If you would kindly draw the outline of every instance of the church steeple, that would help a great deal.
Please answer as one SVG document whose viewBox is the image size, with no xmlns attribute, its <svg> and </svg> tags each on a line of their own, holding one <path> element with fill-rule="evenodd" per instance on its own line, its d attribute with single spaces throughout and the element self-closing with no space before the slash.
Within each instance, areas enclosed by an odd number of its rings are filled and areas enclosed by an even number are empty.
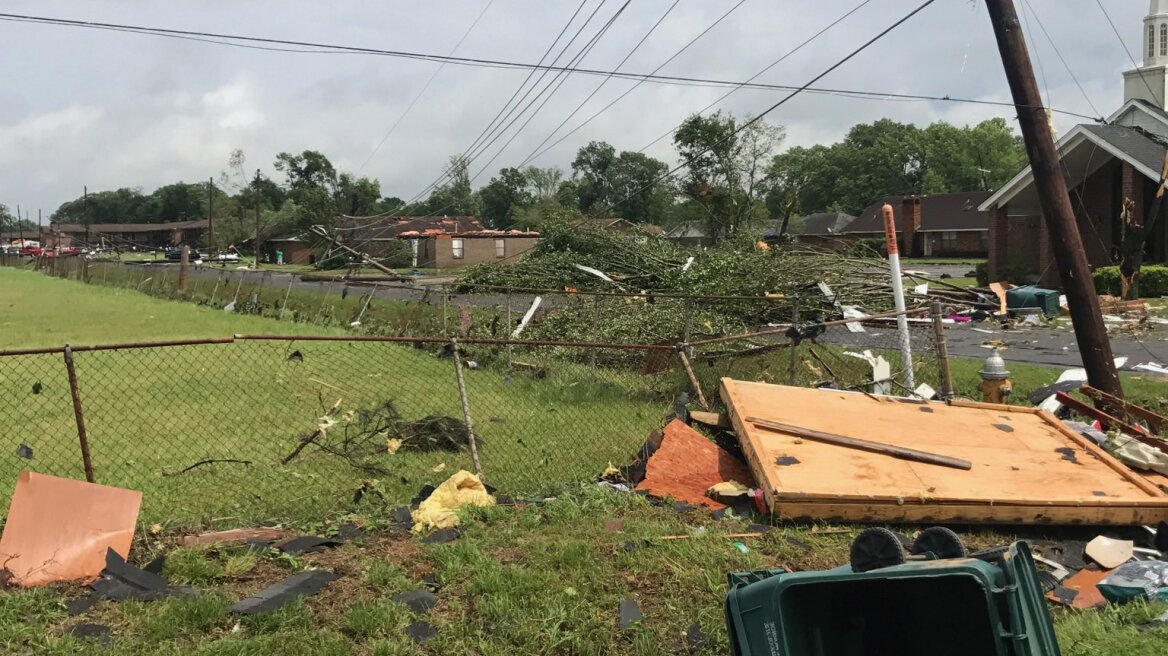
<svg viewBox="0 0 1168 656">
<path fill-rule="evenodd" d="M 1143 67 L 1147 67 L 1168 64 L 1168 0 L 1151 0 L 1149 12 L 1144 19 L 1144 51 Z"/>
<path fill-rule="evenodd" d="M 1132 100 L 1143 100 L 1163 109 L 1168 98 L 1168 0 L 1150 0 L 1148 15 L 1143 19 L 1142 40 L 1143 65 L 1139 68 L 1124 73 L 1125 103 Z"/>
</svg>

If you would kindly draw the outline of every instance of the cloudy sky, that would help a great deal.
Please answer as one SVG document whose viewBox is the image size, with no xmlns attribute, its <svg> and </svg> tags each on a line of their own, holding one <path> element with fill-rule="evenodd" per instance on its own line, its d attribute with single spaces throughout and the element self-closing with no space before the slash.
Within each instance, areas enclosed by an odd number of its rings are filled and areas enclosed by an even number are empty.
<svg viewBox="0 0 1168 656">
<path fill-rule="evenodd" d="M 152 188 L 174 181 L 202 181 L 223 171 L 231 149 L 242 148 L 248 165 L 278 177 L 270 164 L 279 151 L 321 150 L 341 169 L 379 178 L 384 194 L 411 198 L 437 177 L 449 155 L 467 150 L 529 73 L 375 56 L 264 51 L 121 32 L 0 21 L 0 203 L 50 212 L 83 189 Z M 456 56 L 522 62 L 537 62 L 580 5 L 576 0 L 385 0 L 378 2 L 287 0 L 6 0 L 0 12 L 448 55 L 481 12 L 481 18 L 457 49 Z M 940 0 L 819 83 L 823 87 L 997 100 L 1010 98 L 984 5 L 980 0 Z M 1122 73 L 1131 63 L 1094 0 L 1019 0 L 1049 106 L 1093 116 L 1110 114 L 1122 101 Z M 863 0 L 747 0 L 658 74 L 744 81 Z M 963 124 L 1012 113 L 1006 108 L 943 102 L 894 101 L 804 93 L 767 116 L 788 129 L 785 146 L 835 142 L 851 125 L 884 117 L 923 125 L 938 119 Z M 606 140 L 622 150 L 639 150 L 727 92 L 723 89 L 646 83 L 533 162 L 567 168 L 577 148 L 591 140 Z M 802 85 L 918 4 L 920 0 L 868 0 L 858 12 L 758 78 L 759 83 Z M 482 185 L 501 167 L 520 164 L 603 81 L 600 77 L 571 74 L 504 150 L 526 115 L 471 164 Z M 637 73 L 653 71 L 734 5 L 738 0 L 681 0 L 620 70 Z M 580 67 L 607 70 L 616 66 L 673 4 L 672 0 L 633 0 L 583 60 Z M 1146 0 L 1101 0 L 1137 59 Z M 634 81 L 611 79 L 548 143 L 555 140 L 635 85 Z M 717 105 L 736 114 L 757 113 L 786 94 L 770 90 L 740 90 Z M 623 4 L 620 0 L 586 0 L 569 36 L 599 4 L 600 9 L 568 52 L 577 51 Z M 667 138 L 645 152 L 673 162 Z M 1060 116 L 1055 125 L 1064 131 L 1079 120 Z"/>
</svg>

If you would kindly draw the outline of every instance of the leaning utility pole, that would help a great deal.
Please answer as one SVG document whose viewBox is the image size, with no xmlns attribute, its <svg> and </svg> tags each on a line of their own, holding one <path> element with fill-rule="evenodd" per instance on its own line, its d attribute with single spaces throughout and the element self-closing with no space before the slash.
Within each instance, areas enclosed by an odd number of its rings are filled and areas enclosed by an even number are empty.
<svg viewBox="0 0 1168 656">
<path fill-rule="evenodd" d="M 1023 33 L 1013 0 L 985 0 L 1017 112 L 1018 119 L 1058 270 L 1064 285 L 1077 342 L 1090 385 L 1118 397 L 1123 394 L 1092 277 L 1070 200 L 1067 184 L 1050 130 L 1048 111 L 1043 107 Z"/>
<path fill-rule="evenodd" d="M 87 248 L 90 241 L 90 221 L 88 209 L 88 197 L 87 186 L 83 186 L 83 210 L 85 230 L 85 244 Z"/>
</svg>

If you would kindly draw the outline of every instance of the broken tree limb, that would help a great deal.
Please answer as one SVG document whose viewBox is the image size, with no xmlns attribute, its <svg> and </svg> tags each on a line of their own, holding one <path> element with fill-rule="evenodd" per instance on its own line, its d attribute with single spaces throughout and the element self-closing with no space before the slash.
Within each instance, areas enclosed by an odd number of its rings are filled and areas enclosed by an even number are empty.
<svg viewBox="0 0 1168 656">
<path fill-rule="evenodd" d="M 464 379 L 462 362 L 457 339 L 451 338 L 453 358 L 455 365 L 456 378 L 460 396 L 461 405 L 467 432 L 467 441 L 471 452 L 472 460 L 476 473 L 480 481 L 486 481 L 478 454 L 477 445 L 473 429 L 473 425 L 469 406 L 469 402 Z"/>
<path fill-rule="evenodd" d="M 211 464 L 222 463 L 228 463 L 241 464 L 248 466 L 254 464 L 249 460 L 226 458 L 221 459 L 211 458 L 199 461 L 183 469 L 176 472 L 162 472 L 162 476 L 176 476 L 184 474 L 199 467 Z"/>
<path fill-rule="evenodd" d="M 966 460 L 889 444 L 855 438 L 833 433 L 823 432 L 754 417 L 747 417 L 746 421 L 766 429 L 810 440 L 878 454 L 905 460 L 965 470 L 972 470 L 972 463 Z"/>
<path fill-rule="evenodd" d="M 287 465 L 300 454 L 301 451 L 316 440 L 320 436 L 322 431 L 318 427 L 318 429 L 302 437 L 295 448 L 286 456 L 280 461 L 281 465 Z"/>
<path fill-rule="evenodd" d="M 709 410 L 710 407 L 683 346 L 683 348 L 679 348 L 677 352 L 690 383 L 694 390 L 697 397 L 698 401 L 702 408 Z"/>
</svg>

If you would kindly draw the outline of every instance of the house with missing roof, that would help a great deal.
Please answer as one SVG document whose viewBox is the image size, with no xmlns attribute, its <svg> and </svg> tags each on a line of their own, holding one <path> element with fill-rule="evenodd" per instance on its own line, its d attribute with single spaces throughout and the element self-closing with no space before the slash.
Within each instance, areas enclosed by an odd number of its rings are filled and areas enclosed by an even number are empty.
<svg viewBox="0 0 1168 656">
<path fill-rule="evenodd" d="M 512 261 L 536 245 L 540 237 L 539 232 L 518 230 L 490 230 L 483 227 L 477 218 L 468 216 L 456 217 L 397 217 L 357 218 L 348 219 L 339 226 L 337 231 L 343 241 L 374 257 L 382 256 L 390 250 L 392 244 L 407 242 L 411 250 L 411 266 L 423 268 L 452 269 L 488 262 Z"/>
<path fill-rule="evenodd" d="M 1113 264 L 1125 230 L 1120 210 L 1126 200 L 1133 201 L 1135 216 L 1145 220 L 1157 190 L 1168 147 L 1168 113 L 1165 109 L 1168 98 L 1168 0 L 1151 0 L 1149 13 L 1143 20 L 1143 66 L 1124 72 L 1124 103 L 1101 124 L 1079 124 L 1058 139 L 1057 149 L 1070 192 L 1072 204 L 1088 261 L 1093 268 Z M 1036 278 L 1044 287 L 1062 287 L 1035 187 L 1029 166 L 981 203 L 978 208 L 990 214 L 988 268 L 990 279 L 1016 281 Z M 1156 226 L 1145 246 L 1145 263 L 1162 263 L 1168 260 L 1168 228 L 1164 215 L 1168 209 L 1162 206 Z"/>
</svg>

